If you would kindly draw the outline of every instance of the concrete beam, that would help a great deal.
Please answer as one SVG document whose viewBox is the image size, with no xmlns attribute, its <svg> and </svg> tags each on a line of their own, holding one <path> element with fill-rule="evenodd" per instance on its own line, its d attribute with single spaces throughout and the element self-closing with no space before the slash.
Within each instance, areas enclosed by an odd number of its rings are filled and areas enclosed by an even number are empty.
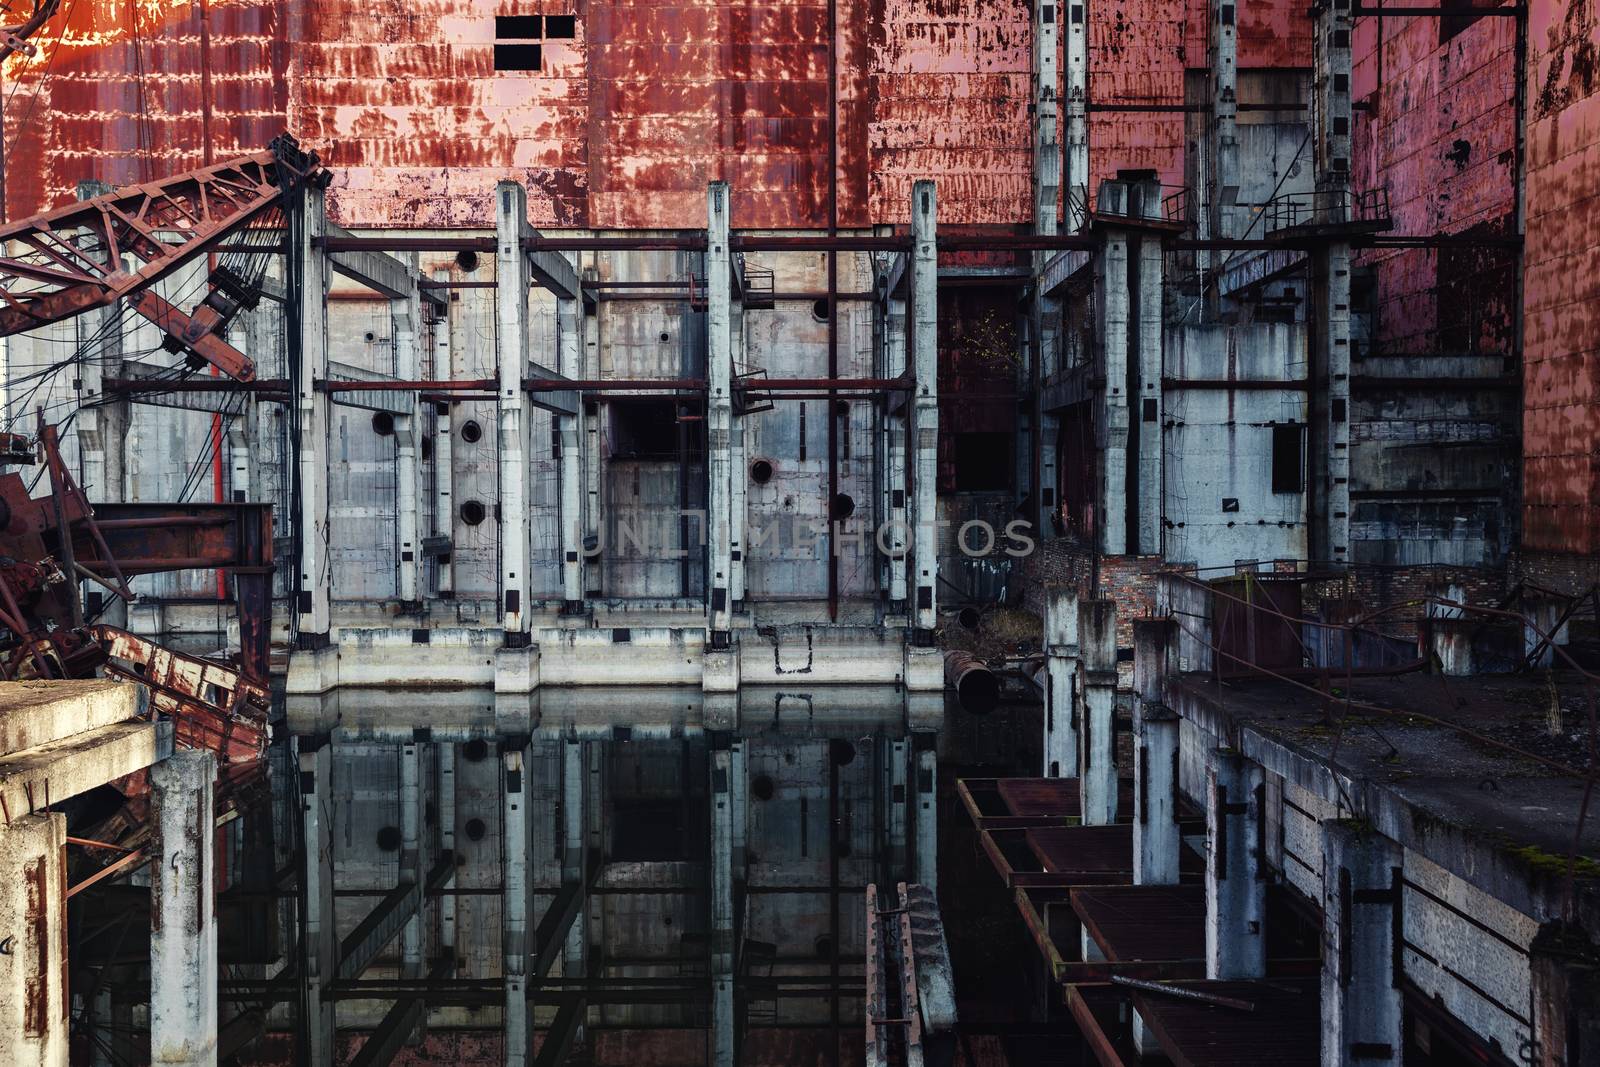
<svg viewBox="0 0 1600 1067">
<path fill-rule="evenodd" d="M 533 233 L 527 222 L 526 190 L 518 182 L 502 181 L 496 186 L 496 349 L 499 381 L 497 390 L 499 433 L 500 553 L 501 618 L 509 643 L 525 644 L 531 591 L 529 502 L 531 497 L 529 427 L 530 416 L 522 386 L 522 375 L 529 362 L 528 314 L 530 280 L 529 257 L 524 254 L 522 240 Z"/>
<path fill-rule="evenodd" d="M 433 441 L 434 490 L 432 536 L 453 545 L 455 511 L 453 501 L 453 437 L 449 404 L 441 404 L 430 408 L 420 415 Z M 455 370 L 452 355 L 450 306 L 447 302 L 446 309 L 434 321 L 432 332 L 432 361 L 430 371 L 432 377 L 444 379 L 454 376 Z M 452 550 L 448 562 L 438 561 L 435 565 L 435 592 L 441 595 L 454 592 L 454 554 Z M 449 270 L 435 270 L 435 281 L 449 281 Z"/>
<path fill-rule="evenodd" d="M 1129 503 L 1138 509 L 1132 532 L 1138 542 L 1125 546 L 1129 553 L 1158 554 L 1163 551 L 1163 486 L 1162 377 L 1164 358 L 1164 256 L 1160 236 L 1144 233 L 1137 242 L 1137 321 L 1133 326 L 1137 333 L 1137 392 L 1129 397 L 1130 420 L 1136 420 L 1138 440 L 1137 498 Z"/>
<path fill-rule="evenodd" d="M 172 753 L 172 723 L 127 720 L 0 757 L 0 807 L 14 819 L 23 814 L 38 811 L 155 764 Z"/>
<path fill-rule="evenodd" d="M 327 259 L 333 271 L 395 301 L 406 301 L 417 298 L 430 300 L 438 306 L 445 307 L 448 303 L 448 294 L 438 290 L 419 290 L 417 274 L 412 266 L 396 256 L 376 250 L 328 252 Z M 354 234 L 330 222 L 325 231 L 328 237 L 349 238 Z"/>
<path fill-rule="evenodd" d="M 1212 132 L 1209 146 L 1213 157 L 1212 178 L 1207 194 L 1209 202 L 1206 223 L 1210 233 L 1201 235 L 1228 238 L 1237 236 L 1237 202 L 1240 186 L 1237 126 L 1237 13 L 1244 6 L 1235 0 L 1212 0 L 1209 4 L 1209 44 L 1212 93 Z"/>
<path fill-rule="evenodd" d="M 1393 842 L 1356 820 L 1329 820 L 1322 823 L 1324 943 L 1322 978 L 1322 1064 L 1326 1067 L 1358 1067 L 1375 1062 L 1399 1063 L 1404 1045 L 1402 992 L 1394 964 L 1398 958 L 1396 910 L 1402 906 L 1401 849 Z"/>
<path fill-rule="evenodd" d="M 315 382 L 329 378 L 329 344 L 326 299 L 329 286 L 328 259 L 312 247 L 327 231 L 324 191 L 307 185 L 302 192 L 301 246 L 289 252 L 298 258 L 299 374 L 296 402 L 299 421 L 298 467 L 300 556 L 295 590 L 298 633 L 302 645 L 313 649 L 325 644 L 331 627 L 331 582 L 328 474 L 329 420 L 328 415 L 329 395 L 316 390 Z"/>
<path fill-rule="evenodd" d="M 938 572 L 937 515 L 938 409 L 936 193 L 933 181 L 918 181 L 913 186 L 911 213 L 912 222 L 911 303 L 912 324 L 911 363 L 914 385 L 911 418 L 911 445 L 915 454 L 915 476 L 913 481 L 912 516 L 915 601 L 913 608 L 913 627 L 920 644 L 930 644 L 938 621 L 936 611 Z"/>
<path fill-rule="evenodd" d="M 908 496 L 908 463 L 909 409 L 903 407 L 897 412 L 887 412 L 884 417 L 887 440 L 884 479 L 883 515 L 887 516 L 888 524 L 884 537 L 887 551 L 888 615 L 904 616 L 907 599 L 907 555 L 910 539 Z M 897 378 L 905 374 L 907 353 L 906 300 L 891 293 L 885 307 L 884 336 L 885 340 L 884 377 Z M 907 256 L 895 257 L 902 279 L 906 272 Z"/>
<path fill-rule="evenodd" d="M 8 825 L 0 826 L 0 940 L 7 950 L 0 958 L 0 1062 L 26 1067 L 67 1067 L 69 1060 L 69 1002 L 67 996 L 67 904 L 60 890 L 65 884 L 66 818 L 58 813 L 13 816 Z"/>
<path fill-rule="evenodd" d="M 563 253 L 551 250 L 541 250 L 527 253 L 528 268 L 532 281 L 549 291 L 561 301 L 578 302 L 582 297 L 580 278 L 576 269 Z M 527 233 L 529 237 L 537 239 L 541 236 L 537 231 L 529 229 Z M 522 202 L 526 203 L 525 192 Z M 526 210 L 521 217 L 526 218 Z"/>
<path fill-rule="evenodd" d="M 561 553 L 563 599 L 568 613 L 581 609 L 585 594 L 584 571 L 584 438 L 581 432 L 579 398 L 575 393 L 558 398 L 566 402 L 567 410 L 559 413 L 555 422 L 560 453 L 559 460 L 559 549 Z M 559 297 L 557 308 L 559 370 L 564 377 L 573 378 L 582 375 L 584 353 L 583 332 L 586 319 L 581 302 L 575 294 L 571 297 Z"/>
<path fill-rule="evenodd" d="M 1130 318 L 1129 279 L 1130 238 L 1126 231 L 1112 230 L 1107 233 L 1102 253 L 1095 261 L 1101 361 L 1105 383 L 1100 392 L 1101 417 L 1098 422 L 1096 446 L 1101 450 L 1102 462 L 1100 504 L 1096 519 L 1101 550 L 1110 556 L 1128 553 L 1128 449 L 1130 428 L 1129 399 L 1127 395 L 1129 323 Z"/>
<path fill-rule="evenodd" d="M 1088 184 L 1090 179 L 1087 106 L 1089 97 L 1089 76 L 1086 5 L 1084 0 L 1067 0 L 1057 11 L 1065 15 L 1066 33 L 1064 49 L 1065 183 L 1067 194 L 1066 228 L 1070 233 L 1080 230 L 1087 224 Z"/>
<path fill-rule="evenodd" d="M 731 626 L 730 574 L 731 570 L 731 428 L 732 416 L 731 383 L 732 375 L 730 261 L 731 257 L 729 189 L 725 182 L 714 182 L 708 187 L 707 282 L 708 394 L 707 404 L 708 538 L 709 629 L 712 648 L 722 648 L 728 643 Z"/>
<path fill-rule="evenodd" d="M 1216 749 L 1209 754 L 1207 764 L 1207 795 L 1208 859 L 1206 875 L 1206 975 L 1208 979 L 1253 979 L 1265 976 L 1265 885 L 1260 838 L 1264 789 L 1262 767 L 1235 751 Z"/>
<path fill-rule="evenodd" d="M 406 605 L 420 605 L 421 550 L 420 535 L 421 486 L 418 458 L 419 436 L 422 420 L 416 394 L 401 394 L 400 398 L 408 402 L 408 410 L 395 416 L 393 428 L 396 445 L 396 518 L 399 547 L 398 591 L 400 601 Z M 403 380 L 417 380 L 421 369 L 421 308 L 415 266 L 407 265 L 413 282 L 409 297 L 390 300 L 396 376 Z"/>
<path fill-rule="evenodd" d="M 153 767 L 150 774 L 156 862 L 150 867 L 151 923 L 151 991 L 150 1018 L 151 1062 L 155 1066 L 212 1067 L 218 1062 L 218 960 L 214 862 L 215 828 L 213 801 L 217 762 L 210 751 L 179 750 Z"/>
<path fill-rule="evenodd" d="M 148 690 L 140 686 L 95 679 L 0 682 L 0 753 L 7 754 L 34 748 L 146 715 Z"/>
</svg>

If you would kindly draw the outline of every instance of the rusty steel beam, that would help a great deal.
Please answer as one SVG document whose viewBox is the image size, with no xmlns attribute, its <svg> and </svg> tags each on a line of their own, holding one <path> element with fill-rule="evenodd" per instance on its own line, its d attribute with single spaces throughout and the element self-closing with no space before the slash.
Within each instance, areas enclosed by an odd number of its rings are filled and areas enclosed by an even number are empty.
<svg viewBox="0 0 1600 1067">
<path fill-rule="evenodd" d="M 34 0 L 32 10 L 28 17 L 19 23 L 0 27 L 0 63 L 17 51 L 32 57 L 38 48 L 28 40 L 59 10 L 59 0 Z"/>
<path fill-rule="evenodd" d="M 12 334 L 62 320 L 138 292 L 249 224 L 282 200 L 283 189 L 306 181 L 317 172 L 317 156 L 303 153 L 288 135 L 275 139 L 271 149 L 148 183 L 123 188 L 0 228 L 0 247 L 19 249 L 15 255 L 0 255 L 0 335 Z M 129 268 L 125 256 L 136 262 Z"/>
<path fill-rule="evenodd" d="M 128 298 L 127 305 L 168 335 L 234 380 L 247 381 L 254 378 L 254 363 L 216 333 L 218 327 L 226 327 L 217 311 L 204 303 L 190 316 L 151 290 L 147 289 Z"/>
</svg>

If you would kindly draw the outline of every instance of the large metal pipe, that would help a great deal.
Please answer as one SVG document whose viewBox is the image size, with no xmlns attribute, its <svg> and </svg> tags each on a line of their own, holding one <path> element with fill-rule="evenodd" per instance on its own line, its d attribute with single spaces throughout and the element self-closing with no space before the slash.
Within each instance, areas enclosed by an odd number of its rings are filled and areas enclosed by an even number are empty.
<svg viewBox="0 0 1600 1067">
<path fill-rule="evenodd" d="M 961 707 L 970 713 L 982 715 L 993 711 L 999 700 L 999 681 L 984 661 L 971 653 L 953 649 L 945 654 L 945 678 L 947 685 L 955 690 Z"/>
</svg>

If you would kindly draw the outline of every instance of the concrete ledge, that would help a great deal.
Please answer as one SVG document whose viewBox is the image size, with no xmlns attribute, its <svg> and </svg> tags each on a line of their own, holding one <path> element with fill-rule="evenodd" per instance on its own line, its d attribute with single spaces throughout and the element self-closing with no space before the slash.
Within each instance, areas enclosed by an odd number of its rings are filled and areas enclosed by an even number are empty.
<svg viewBox="0 0 1600 1067">
<path fill-rule="evenodd" d="M 6 817 L 14 818 L 59 802 L 145 768 L 166 757 L 172 750 L 172 726 L 168 723 L 133 721 L 112 725 L 0 758 L 0 804 Z"/>
<path fill-rule="evenodd" d="M 0 682 L 0 754 L 16 753 L 141 716 L 147 711 L 148 691 L 141 686 L 106 680 L 53 680 L 40 681 Z"/>
</svg>

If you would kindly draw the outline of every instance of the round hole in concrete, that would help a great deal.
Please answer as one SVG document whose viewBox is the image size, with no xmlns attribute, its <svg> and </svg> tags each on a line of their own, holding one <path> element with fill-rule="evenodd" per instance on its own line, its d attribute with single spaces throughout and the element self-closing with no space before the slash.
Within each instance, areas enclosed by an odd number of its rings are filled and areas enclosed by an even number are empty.
<svg viewBox="0 0 1600 1067">
<path fill-rule="evenodd" d="M 371 331 L 367 331 L 364 335 L 365 342 L 372 343 L 376 340 L 376 334 Z"/>
<path fill-rule="evenodd" d="M 757 459 L 750 465 L 750 480 L 757 485 L 765 485 L 770 481 L 774 473 L 774 466 L 768 459 Z"/>
<path fill-rule="evenodd" d="M 488 756 L 488 747 L 487 742 L 481 739 L 469 740 L 464 746 L 462 751 L 464 758 L 471 762 L 480 762 Z"/>
<path fill-rule="evenodd" d="M 462 426 L 461 431 L 461 435 L 464 441 L 468 443 L 475 443 L 482 439 L 482 426 L 475 420 L 468 420 Z"/>
<path fill-rule="evenodd" d="M 470 840 L 475 842 L 482 840 L 485 835 L 486 829 L 485 823 L 481 819 L 475 818 L 471 818 L 465 823 L 464 830 L 466 837 Z"/>
<path fill-rule="evenodd" d="M 813 318 L 821 322 L 826 322 L 828 318 L 829 304 L 826 298 L 814 300 L 812 311 Z"/>
<path fill-rule="evenodd" d="M 830 758 L 835 765 L 844 766 L 852 763 L 856 755 L 856 747 L 851 741 L 844 739 L 834 739 L 829 742 Z"/>
<path fill-rule="evenodd" d="M 659 334 L 659 340 L 663 343 L 670 342 L 670 334 L 664 331 Z"/>
<path fill-rule="evenodd" d="M 482 502 L 475 500 L 468 500 L 461 506 L 461 518 L 468 526 L 476 526 L 483 522 L 486 517 L 486 508 Z"/>
<path fill-rule="evenodd" d="M 465 273 L 471 273 L 477 270 L 479 265 L 479 257 L 476 251 L 470 250 L 462 250 L 457 253 L 455 260 L 457 267 Z"/>
<path fill-rule="evenodd" d="M 980 620 L 980 612 L 974 606 L 964 606 L 957 612 L 957 621 L 963 627 L 969 630 L 977 630 Z"/>
<path fill-rule="evenodd" d="M 768 801 L 775 795 L 775 785 L 771 777 L 766 775 L 759 775 L 752 779 L 750 788 L 752 796 L 759 801 Z"/>
<path fill-rule="evenodd" d="M 371 421 L 372 429 L 380 436 L 392 436 L 394 432 L 394 418 L 392 414 L 384 411 L 373 413 Z"/>
<path fill-rule="evenodd" d="M 831 516 L 834 521 L 842 521 L 852 516 L 855 509 L 855 502 L 849 494 L 839 493 L 833 497 L 831 508 Z"/>
<path fill-rule="evenodd" d="M 376 836 L 377 845 L 380 850 L 386 852 L 393 852 L 398 851 L 402 843 L 401 831 L 395 826 L 385 826 L 380 829 Z"/>
</svg>

